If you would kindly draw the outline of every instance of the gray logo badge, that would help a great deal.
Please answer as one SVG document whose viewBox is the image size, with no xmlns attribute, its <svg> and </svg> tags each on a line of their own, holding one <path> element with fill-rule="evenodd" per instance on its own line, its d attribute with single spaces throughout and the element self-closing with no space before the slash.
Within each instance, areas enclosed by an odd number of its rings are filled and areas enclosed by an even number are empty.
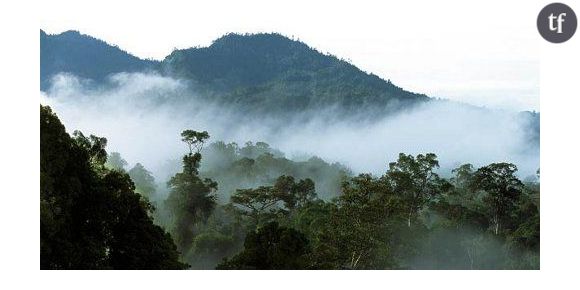
<svg viewBox="0 0 580 290">
<path fill-rule="evenodd" d="M 540 12 L 537 19 L 537 25 L 540 35 L 546 40 L 553 43 L 561 43 L 570 39 L 575 33 L 577 26 L 577 19 L 573 10 L 565 4 L 561 3 L 553 3 L 544 7 Z"/>
</svg>

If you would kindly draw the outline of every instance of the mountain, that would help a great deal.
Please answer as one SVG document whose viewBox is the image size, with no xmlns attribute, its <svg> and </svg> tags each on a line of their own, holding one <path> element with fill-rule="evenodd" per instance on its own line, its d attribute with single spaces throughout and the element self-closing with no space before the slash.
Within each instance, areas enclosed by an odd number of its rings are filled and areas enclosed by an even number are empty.
<svg viewBox="0 0 580 290">
<path fill-rule="evenodd" d="M 239 106 L 297 111 L 338 105 L 350 109 L 364 107 L 382 107 L 400 105 L 429 99 L 424 95 L 408 92 L 375 75 L 366 73 L 349 63 L 330 55 L 323 54 L 301 42 L 287 38 L 279 34 L 228 34 L 216 40 L 208 47 L 175 50 L 162 61 L 162 70 L 167 74 L 192 80 L 204 92 L 209 94 L 213 100 L 217 99 Z"/>
<path fill-rule="evenodd" d="M 395 110 L 420 101 L 429 100 L 427 96 L 406 91 L 375 75 L 366 73 L 349 63 L 330 55 L 323 54 L 301 42 L 287 38 L 279 34 L 228 34 L 216 40 L 209 47 L 198 47 L 174 51 L 161 62 L 140 59 L 102 41 L 73 31 L 69 31 L 56 35 L 48 35 L 41 30 L 41 89 L 47 89 L 51 76 L 59 72 L 67 72 L 102 83 L 108 74 L 120 72 L 130 72 L 146 70 L 155 70 L 164 75 L 189 80 L 199 95 L 215 102 L 229 104 L 240 110 L 264 113 L 291 113 L 330 107 L 349 109 L 373 108 L 382 113 L 386 110 Z"/>
<path fill-rule="evenodd" d="M 154 68 L 158 63 L 154 61 L 140 59 L 120 49 L 105 42 L 87 35 L 83 35 L 76 31 L 69 31 L 56 35 L 48 35 L 42 29 L 40 32 L 40 86 L 43 91 L 48 88 L 51 77 L 58 73 L 64 72 L 73 74 L 80 77 L 90 79 L 99 82 L 103 81 L 108 75 L 120 72 L 132 72 L 141 71 Z"/>
</svg>

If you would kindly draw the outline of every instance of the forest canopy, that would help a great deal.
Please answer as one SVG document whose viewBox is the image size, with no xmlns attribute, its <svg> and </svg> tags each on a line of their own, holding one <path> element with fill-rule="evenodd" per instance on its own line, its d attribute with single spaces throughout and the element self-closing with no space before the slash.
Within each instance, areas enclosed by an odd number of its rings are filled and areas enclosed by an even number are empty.
<svg viewBox="0 0 580 290">
<path fill-rule="evenodd" d="M 162 186 L 140 162 L 131 167 L 118 152 L 106 153 L 107 139 L 75 131 L 71 136 L 49 107 L 40 105 L 41 151 L 41 206 L 41 269 L 381 269 L 539 269 L 539 178 L 528 181 L 519 180 L 515 164 L 498 162 L 476 168 L 470 164 L 459 165 L 450 176 L 440 176 L 438 156 L 433 153 L 412 155 L 403 153 L 385 167 L 383 175 L 354 174 L 340 164 L 330 164 L 319 158 L 297 161 L 286 159 L 281 152 L 262 142 L 248 143 L 241 147 L 234 143 L 215 142 L 207 145 L 212 133 L 187 129 L 174 139 L 184 143 L 180 169 Z"/>
</svg>

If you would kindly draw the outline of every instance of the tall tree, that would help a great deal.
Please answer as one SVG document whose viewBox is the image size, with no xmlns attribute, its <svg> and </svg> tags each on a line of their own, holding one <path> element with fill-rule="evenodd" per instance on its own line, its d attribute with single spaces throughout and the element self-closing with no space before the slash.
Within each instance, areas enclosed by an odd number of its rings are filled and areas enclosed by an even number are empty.
<svg viewBox="0 0 580 290">
<path fill-rule="evenodd" d="M 490 210 L 491 223 L 494 234 L 498 235 L 502 228 L 502 224 L 507 220 L 508 216 L 513 210 L 517 201 L 523 190 L 523 183 L 519 180 L 515 174 L 517 171 L 517 166 L 509 163 L 493 163 L 489 165 L 479 168 L 474 174 L 471 185 L 472 189 L 485 191 L 486 195 L 484 201 L 488 206 Z"/>
<path fill-rule="evenodd" d="M 418 211 L 423 208 L 426 203 L 444 190 L 449 187 L 448 183 L 438 175 L 435 171 L 440 166 L 436 155 L 432 153 L 420 154 L 415 157 L 411 155 L 400 153 L 397 161 L 389 163 L 389 169 L 384 177 L 392 188 L 392 191 L 399 195 L 405 202 L 407 209 L 407 224 L 410 229 L 412 221 L 417 215 Z"/>
<path fill-rule="evenodd" d="M 182 139 L 182 141 L 186 143 L 188 146 L 190 155 L 193 154 L 194 149 L 196 153 L 200 153 L 206 140 L 210 137 L 208 132 L 206 131 L 200 132 L 188 129 L 189 130 L 185 130 L 181 133 Z"/>
<path fill-rule="evenodd" d="M 253 189 L 237 189 L 235 193 L 230 197 L 231 202 L 238 208 L 238 212 L 251 218 L 253 226 L 257 226 L 276 216 L 278 212 L 287 213 L 304 206 L 316 198 L 315 185 L 313 181 L 309 178 L 296 182 L 294 177 L 283 175 L 277 178 L 273 186 L 263 186 Z"/>
<path fill-rule="evenodd" d="M 275 194 L 271 186 L 263 186 L 253 189 L 237 189 L 235 193 L 230 198 L 232 203 L 237 206 L 237 212 L 250 218 L 252 222 L 251 223 L 253 227 L 258 226 L 262 221 L 266 219 L 266 216 L 272 216 L 280 208 L 276 205 L 281 201 L 281 197 Z"/>
<path fill-rule="evenodd" d="M 390 192 L 388 187 L 383 180 L 375 178 L 368 174 L 362 174 L 342 183 L 342 195 L 327 207 L 326 216 L 319 224 L 320 228 L 315 231 L 315 237 L 311 238 L 313 242 L 313 263 L 316 268 L 337 269 L 382 269 L 395 267 L 391 246 L 393 226 L 397 223 L 401 223 L 398 217 L 401 211 L 399 202 L 395 195 Z"/>
<path fill-rule="evenodd" d="M 274 195 L 279 197 L 283 201 L 286 208 L 290 211 L 303 206 L 312 201 L 317 197 L 315 190 L 315 183 L 309 178 L 303 179 L 296 182 L 294 178 L 295 177 L 283 175 L 278 177 L 272 188 Z"/>
<path fill-rule="evenodd" d="M 204 179 L 199 177 L 199 166 L 202 157 L 200 153 L 203 147 L 204 141 L 210 137 L 207 132 L 199 132 L 191 130 L 186 130 L 181 133 L 183 143 L 184 141 L 189 147 L 189 153 L 183 157 L 183 168 L 182 172 L 176 174 L 169 180 L 168 185 L 170 192 L 166 203 L 173 215 L 173 232 L 176 238 L 177 245 L 181 251 L 185 251 L 190 248 L 195 235 L 195 228 L 196 223 L 205 222 L 214 209 L 216 204 L 216 197 L 214 193 L 217 189 L 217 183 L 208 178 Z"/>
</svg>

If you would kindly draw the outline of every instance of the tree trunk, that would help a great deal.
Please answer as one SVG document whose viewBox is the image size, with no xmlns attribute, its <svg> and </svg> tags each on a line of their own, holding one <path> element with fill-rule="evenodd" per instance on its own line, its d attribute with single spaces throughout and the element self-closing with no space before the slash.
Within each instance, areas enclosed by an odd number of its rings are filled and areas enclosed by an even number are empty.
<svg viewBox="0 0 580 290">
<path fill-rule="evenodd" d="M 500 218 L 496 216 L 493 218 L 494 226 L 494 234 L 497 235 L 499 234 L 500 224 L 499 219 Z"/>
<path fill-rule="evenodd" d="M 467 252 L 470 264 L 470 269 L 473 270 L 474 262 L 474 253 L 472 253 L 472 250 L 469 245 L 467 248 Z M 474 245 L 473 248 L 475 248 Z"/>
</svg>

